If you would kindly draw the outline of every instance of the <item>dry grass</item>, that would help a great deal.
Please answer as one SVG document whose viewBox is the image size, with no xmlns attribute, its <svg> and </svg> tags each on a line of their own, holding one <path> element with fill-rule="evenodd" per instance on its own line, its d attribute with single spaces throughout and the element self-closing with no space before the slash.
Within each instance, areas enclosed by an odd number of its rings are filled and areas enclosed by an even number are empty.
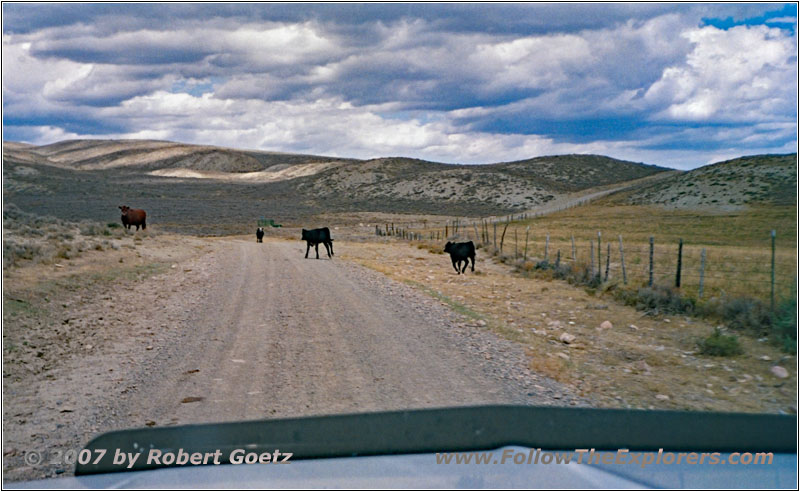
<svg viewBox="0 0 800 492">
<path fill-rule="evenodd" d="M 508 266 L 492 263 L 480 250 L 475 274 L 455 275 L 446 256 L 430 253 L 402 240 L 393 244 L 341 242 L 337 253 L 340 258 L 351 260 L 382 272 L 392 278 L 413 285 L 470 316 L 486 320 L 488 328 L 500 335 L 524 345 L 528 351 L 532 369 L 569 384 L 604 407 L 666 408 L 723 411 L 768 412 L 795 411 L 796 393 L 795 357 L 781 354 L 778 348 L 744 335 L 738 337 L 745 354 L 724 358 L 705 356 L 699 353 L 698 343 L 713 333 L 714 326 L 705 322 L 681 316 L 666 318 L 646 316 L 632 308 L 615 303 L 610 296 L 595 295 L 561 281 L 523 277 L 514 274 Z M 769 372 L 776 362 L 787 368 L 791 378 L 780 381 Z M 565 331 L 577 338 L 567 345 L 559 339 Z M 612 323 L 613 329 L 602 330 L 598 327 L 606 319 Z M 670 400 L 658 400 L 655 395 L 668 395 Z"/>
<path fill-rule="evenodd" d="M 88 251 L 102 251 L 108 249 L 119 249 L 122 244 L 121 240 L 128 235 L 118 223 L 104 224 L 85 220 L 78 222 L 63 221 L 53 217 L 36 215 L 22 211 L 13 204 L 5 204 L 3 212 L 3 268 L 16 267 L 31 263 L 41 263 L 50 264 L 62 260 L 68 260 L 78 257 Z M 140 242 L 144 235 L 153 236 L 152 232 L 143 231 L 134 238 Z"/>
<path fill-rule="evenodd" d="M 597 269 L 598 232 L 601 232 L 601 271 L 604 278 L 610 243 L 609 279 L 622 280 L 619 235 L 623 238 L 626 274 L 629 286 L 645 285 L 649 278 L 649 237 L 654 236 L 654 283 L 675 285 L 679 239 L 683 239 L 681 291 L 689 297 L 698 298 L 702 249 L 706 250 L 703 298 L 746 296 L 769 301 L 771 282 L 771 230 L 776 230 L 776 295 L 777 299 L 793 295 L 797 262 L 795 207 L 751 207 L 745 210 L 721 213 L 671 210 L 656 207 L 612 205 L 604 199 L 596 204 L 576 208 L 533 219 L 511 222 L 504 238 L 502 253 L 509 260 L 523 257 L 527 247 L 527 256 L 536 260 L 547 258 L 553 262 L 560 251 L 562 262 L 573 262 L 572 241 L 574 236 L 576 262 L 591 264 L 591 252 L 594 256 L 594 268 Z M 421 233 L 432 246 L 438 243 L 429 239 L 432 232 L 444 238 L 445 228 L 409 229 Z M 459 236 L 463 239 L 476 240 L 472 222 L 466 222 L 460 226 Z M 496 242 L 499 249 L 504 224 L 498 224 Z M 494 242 L 494 228 L 489 226 L 490 247 Z M 531 227 L 526 245 L 525 239 L 527 227 Z"/>
</svg>

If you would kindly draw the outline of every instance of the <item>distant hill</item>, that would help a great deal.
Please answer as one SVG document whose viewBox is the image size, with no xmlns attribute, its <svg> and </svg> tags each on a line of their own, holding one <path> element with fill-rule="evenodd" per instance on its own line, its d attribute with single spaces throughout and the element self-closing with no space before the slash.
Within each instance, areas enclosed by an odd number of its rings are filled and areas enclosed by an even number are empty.
<svg viewBox="0 0 800 492">
<path fill-rule="evenodd" d="M 673 208 L 716 208 L 728 210 L 738 209 L 750 204 L 797 205 L 797 153 L 785 155 L 759 155 L 743 157 L 709 165 L 661 180 L 629 194 L 626 200 L 628 204 L 655 204 Z"/>
<path fill-rule="evenodd" d="M 405 158 L 382 158 L 327 169 L 297 185 L 301 191 L 324 196 L 344 194 L 365 199 L 432 201 L 441 203 L 464 202 L 476 204 L 481 203 L 504 209 L 527 209 L 546 203 L 559 196 L 601 186 L 630 181 L 666 171 L 668 169 L 593 155 L 567 155 L 543 157 L 513 162 L 484 165 L 452 165 Z"/>
<path fill-rule="evenodd" d="M 204 231 L 218 231 L 223 222 L 228 227 L 262 216 L 289 221 L 327 212 L 366 212 L 444 215 L 470 217 L 507 214 L 571 199 L 575 196 L 649 177 L 666 179 L 668 169 L 593 155 L 552 156 L 486 165 L 452 165 L 402 157 L 392 157 L 363 160 L 235 149 L 150 140 L 74 140 L 39 146 L 3 142 L 3 203 L 14 203 L 26 211 L 78 220 L 84 218 L 113 221 L 120 203 L 147 209 L 153 220 L 180 230 L 189 222 L 202 225 Z"/>
<path fill-rule="evenodd" d="M 121 168 L 135 168 L 141 170 L 174 169 L 236 173 L 263 171 L 275 165 L 291 165 L 333 160 L 331 158 L 319 156 L 273 152 L 239 150 L 220 147 L 195 145 L 153 140 L 70 140 L 42 146 L 33 146 L 11 142 L 4 142 L 4 160 L 15 159 L 77 170 L 101 170 Z"/>
</svg>

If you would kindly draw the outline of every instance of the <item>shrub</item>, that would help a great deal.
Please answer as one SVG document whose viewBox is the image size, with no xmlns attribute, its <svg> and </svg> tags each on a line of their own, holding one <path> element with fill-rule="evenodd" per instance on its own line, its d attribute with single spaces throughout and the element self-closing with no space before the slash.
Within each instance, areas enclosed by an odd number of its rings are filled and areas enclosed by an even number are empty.
<svg viewBox="0 0 800 492">
<path fill-rule="evenodd" d="M 498 262 L 505 264 L 512 263 L 513 261 L 513 256 L 505 254 L 499 254 L 499 253 L 495 255 L 495 256 Z"/>
<path fill-rule="evenodd" d="M 520 271 L 535 271 L 540 279 L 544 275 L 549 279 L 553 278 L 567 281 L 569 283 L 575 285 L 581 285 L 592 289 L 596 288 L 602 284 L 602 280 L 596 273 L 591 271 L 589 265 L 583 264 L 553 263 L 546 260 L 542 260 L 537 262 L 530 260 L 517 269 Z"/>
<path fill-rule="evenodd" d="M 55 256 L 58 258 L 67 259 L 71 259 L 75 257 L 75 253 L 73 253 L 69 245 L 62 245 L 57 251 Z"/>
<path fill-rule="evenodd" d="M 438 246 L 427 246 L 427 249 L 429 253 L 436 254 L 444 254 L 444 252 L 442 248 Z"/>
<path fill-rule="evenodd" d="M 557 266 L 555 264 L 553 267 L 555 277 L 561 279 L 566 279 L 573 275 L 576 270 L 573 266 L 563 263 L 562 263 Z"/>
<path fill-rule="evenodd" d="M 722 301 L 717 307 L 719 316 L 725 321 L 729 328 L 739 331 L 752 333 L 758 336 L 764 336 L 769 334 L 772 320 L 772 316 L 768 308 L 763 302 L 749 298 L 737 297 Z"/>
<path fill-rule="evenodd" d="M 577 265 L 567 270 L 562 270 L 562 274 L 566 272 L 568 283 L 582 285 L 594 290 L 602 284 L 602 279 L 587 263 L 582 265 Z"/>
<path fill-rule="evenodd" d="M 71 241 L 76 237 L 71 232 L 65 231 L 55 231 L 57 232 L 52 232 L 46 237 L 50 241 L 58 242 Z"/>
<path fill-rule="evenodd" d="M 11 240 L 3 240 L 3 265 L 6 266 L 17 265 L 19 260 L 32 260 L 42 254 L 42 248 L 36 244 L 28 242 L 19 242 Z"/>
<path fill-rule="evenodd" d="M 700 341 L 698 344 L 701 354 L 713 356 L 728 356 L 739 355 L 743 353 L 742 348 L 736 336 L 728 335 L 723 334 L 719 328 L 715 328 L 713 333 L 708 337 Z"/>
<path fill-rule="evenodd" d="M 694 312 L 695 308 L 695 303 L 693 299 L 682 297 L 679 291 L 670 287 L 661 285 L 655 285 L 651 287 L 644 287 L 639 289 L 634 293 L 624 292 L 620 295 L 626 303 L 651 314 L 688 314 Z"/>
<path fill-rule="evenodd" d="M 105 231 L 105 227 L 100 224 L 86 221 L 79 222 L 79 230 L 82 235 L 87 236 L 94 236 L 101 235 Z"/>
</svg>

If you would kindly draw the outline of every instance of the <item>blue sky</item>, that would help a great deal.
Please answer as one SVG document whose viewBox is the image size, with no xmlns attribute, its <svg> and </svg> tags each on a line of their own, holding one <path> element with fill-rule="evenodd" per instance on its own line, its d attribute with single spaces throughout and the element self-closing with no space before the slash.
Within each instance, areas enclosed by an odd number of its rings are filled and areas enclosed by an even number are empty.
<svg viewBox="0 0 800 492">
<path fill-rule="evenodd" d="M 3 9 L 3 139 L 43 144 L 70 138 L 150 138 L 235 147 L 353 157 L 406 156 L 453 163 L 487 163 L 556 154 L 591 153 L 685 169 L 742 155 L 797 152 L 797 11 L 796 4 L 242 4 L 4 4 Z"/>
</svg>

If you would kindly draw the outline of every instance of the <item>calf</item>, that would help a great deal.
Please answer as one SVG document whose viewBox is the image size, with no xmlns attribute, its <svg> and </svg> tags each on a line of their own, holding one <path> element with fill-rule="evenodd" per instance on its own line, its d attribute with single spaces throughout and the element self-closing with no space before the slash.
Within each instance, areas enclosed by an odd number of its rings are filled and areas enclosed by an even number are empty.
<svg viewBox="0 0 800 492">
<path fill-rule="evenodd" d="M 132 209 L 129 207 L 124 205 L 118 207 L 122 210 L 121 220 L 124 227 L 129 230 L 135 224 L 137 232 L 139 229 L 140 224 L 144 231 L 146 228 L 146 212 L 141 209 Z"/>
<path fill-rule="evenodd" d="M 472 241 L 460 243 L 447 242 L 443 252 L 449 253 L 454 267 L 458 274 L 464 273 L 471 260 L 471 271 L 474 272 L 475 258 L 475 247 Z M 463 268 L 460 268 L 461 262 L 464 262 Z"/>
<path fill-rule="evenodd" d="M 264 235 L 264 230 L 262 227 L 258 227 L 256 232 L 257 242 L 262 244 Z"/>
<path fill-rule="evenodd" d="M 329 227 L 324 227 L 322 228 L 314 229 L 310 230 L 302 229 L 302 237 L 301 239 L 307 242 L 307 249 L 305 257 L 306 259 L 308 257 L 308 253 L 312 244 L 315 248 L 316 254 L 316 259 L 319 259 L 318 245 L 321 243 L 325 246 L 329 258 L 333 256 L 332 238 L 331 237 Z"/>
</svg>

